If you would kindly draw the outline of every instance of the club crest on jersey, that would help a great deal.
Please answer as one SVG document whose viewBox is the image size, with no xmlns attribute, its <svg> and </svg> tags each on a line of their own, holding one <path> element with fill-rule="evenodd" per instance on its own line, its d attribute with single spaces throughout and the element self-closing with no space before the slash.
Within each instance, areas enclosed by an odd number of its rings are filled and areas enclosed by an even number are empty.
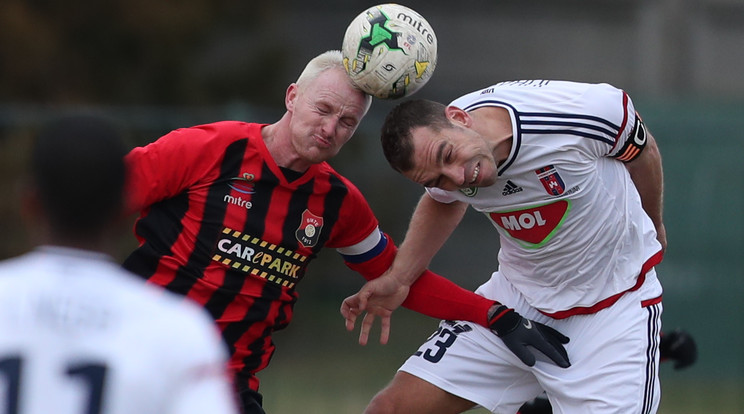
<svg viewBox="0 0 744 414">
<path fill-rule="evenodd" d="M 556 196 L 563 194 L 565 190 L 565 184 L 553 165 L 549 165 L 538 169 L 535 172 L 548 194 Z"/>
<path fill-rule="evenodd" d="M 478 187 L 471 187 L 467 188 L 463 188 L 458 190 L 467 197 L 473 197 L 477 194 L 478 190 Z"/>
<path fill-rule="evenodd" d="M 323 225 L 323 218 L 313 214 L 308 210 L 306 208 L 303 212 L 300 225 L 295 234 L 298 241 L 305 247 L 312 247 L 316 245 L 318 241 Z"/>
</svg>

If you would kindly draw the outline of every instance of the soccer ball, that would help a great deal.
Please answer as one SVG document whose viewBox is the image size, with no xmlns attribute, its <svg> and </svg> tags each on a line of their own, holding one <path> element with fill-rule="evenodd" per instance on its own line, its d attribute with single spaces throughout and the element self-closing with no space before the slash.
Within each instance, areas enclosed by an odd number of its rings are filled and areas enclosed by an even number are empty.
<svg viewBox="0 0 744 414">
<path fill-rule="evenodd" d="M 367 93 L 380 99 L 395 99 L 410 95 L 422 87 L 431 77 L 436 66 L 437 56 L 437 40 L 434 32 L 428 22 L 418 13 L 408 7 L 390 3 L 371 7 L 360 14 L 349 24 L 343 40 L 342 51 L 346 70 L 354 84 Z"/>
</svg>

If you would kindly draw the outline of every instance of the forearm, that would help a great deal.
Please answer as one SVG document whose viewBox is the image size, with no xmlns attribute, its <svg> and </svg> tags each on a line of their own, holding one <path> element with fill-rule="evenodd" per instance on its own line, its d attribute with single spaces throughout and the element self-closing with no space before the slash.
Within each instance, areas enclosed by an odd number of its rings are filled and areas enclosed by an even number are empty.
<svg viewBox="0 0 744 414">
<path fill-rule="evenodd" d="M 464 320 L 476 323 L 488 328 L 488 312 L 492 305 L 496 302 L 476 294 L 457 285 L 449 280 L 430 271 L 425 271 L 412 285 L 408 296 L 402 305 L 409 309 L 437 319 L 456 320 Z"/>
<path fill-rule="evenodd" d="M 425 193 L 420 200 L 412 217 L 404 240 L 400 246 L 394 262 L 389 272 L 397 278 L 401 284 L 411 286 L 428 267 L 432 259 L 454 230 L 462 219 L 467 208 L 467 204 L 457 202 L 449 204 L 440 203 L 434 200 Z"/>
</svg>

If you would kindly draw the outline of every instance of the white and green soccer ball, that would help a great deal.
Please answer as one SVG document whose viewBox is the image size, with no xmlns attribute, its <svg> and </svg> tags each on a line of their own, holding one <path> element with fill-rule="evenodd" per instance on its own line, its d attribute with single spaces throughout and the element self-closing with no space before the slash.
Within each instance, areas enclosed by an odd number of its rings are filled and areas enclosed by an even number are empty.
<svg viewBox="0 0 744 414">
<path fill-rule="evenodd" d="M 360 14 L 349 24 L 343 40 L 342 51 L 347 72 L 355 84 L 366 93 L 381 99 L 395 99 L 411 95 L 427 83 L 435 70 L 437 59 L 437 38 L 429 23 L 417 12 L 405 6 L 389 3 L 371 7 Z"/>
</svg>

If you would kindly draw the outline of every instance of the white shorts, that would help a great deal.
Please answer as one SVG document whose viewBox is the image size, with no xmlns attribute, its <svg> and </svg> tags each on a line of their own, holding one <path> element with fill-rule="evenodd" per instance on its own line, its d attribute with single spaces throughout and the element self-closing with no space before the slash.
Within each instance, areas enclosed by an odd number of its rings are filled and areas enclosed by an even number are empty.
<svg viewBox="0 0 744 414">
<path fill-rule="evenodd" d="M 448 392 L 474 402 L 494 413 L 516 413 L 520 406 L 545 391 L 553 408 L 553 413 L 656 413 L 660 398 L 658 371 L 659 355 L 658 351 L 662 308 L 661 302 L 652 300 L 661 296 L 661 287 L 653 269 L 647 273 L 645 282 L 638 290 L 625 293 L 613 306 L 589 315 L 578 315 L 558 320 L 544 315 L 528 305 L 522 296 L 496 272 L 477 292 L 481 294 L 485 291 L 499 292 L 498 300 L 513 308 L 523 316 L 553 327 L 571 339 L 566 347 L 572 366 L 566 369 L 561 368 L 537 351 L 537 361 L 534 367 L 525 366 L 490 330 L 469 322 L 442 321 L 437 330 L 400 369 L 435 385 Z"/>
</svg>

